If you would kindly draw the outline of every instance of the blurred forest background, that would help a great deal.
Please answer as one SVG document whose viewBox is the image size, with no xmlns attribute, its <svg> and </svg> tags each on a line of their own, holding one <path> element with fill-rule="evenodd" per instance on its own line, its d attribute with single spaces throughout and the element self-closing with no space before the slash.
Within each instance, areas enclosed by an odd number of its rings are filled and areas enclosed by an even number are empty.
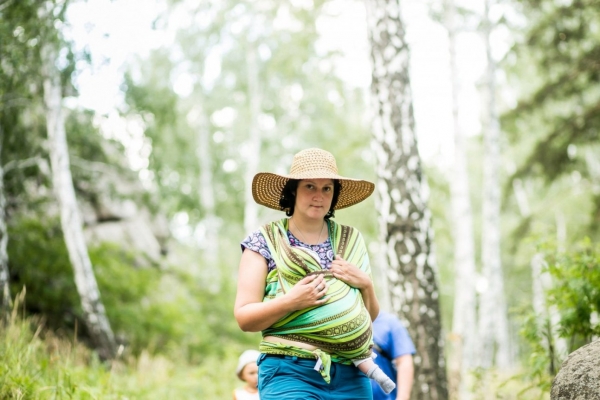
<svg viewBox="0 0 600 400">
<path fill-rule="evenodd" d="M 259 343 L 260 335 L 241 332 L 232 313 L 241 240 L 262 223 L 282 215 L 254 205 L 248 190 L 252 176 L 259 171 L 286 173 L 294 153 L 306 147 L 321 147 L 335 154 L 341 174 L 382 183 L 381 164 L 373 122 L 379 114 L 367 85 L 347 76 L 374 63 L 375 52 L 365 48 L 363 59 L 348 58 L 346 49 L 369 44 L 366 8 L 400 10 L 407 30 L 394 28 L 401 48 L 420 55 L 423 35 L 436 33 L 438 56 L 399 70 L 408 86 L 412 75 L 441 84 L 424 94 L 414 79 L 414 130 L 422 154 L 416 172 L 431 221 L 432 250 L 427 254 L 437 287 L 429 294 L 439 305 L 440 342 L 441 362 L 433 366 L 447 376 L 447 393 L 434 398 L 417 378 L 414 399 L 548 399 L 551 381 L 567 354 L 600 336 L 600 141 L 600 2 L 596 0 L 399 1 L 309 0 L 155 0 L 135 3 L 131 0 L 0 0 L 0 279 L 3 323 L 0 333 L 0 399 L 228 399 L 239 382 L 234 374 L 238 354 Z M 359 228 L 368 242 L 381 308 L 395 311 L 414 328 L 429 323 L 402 308 L 407 299 L 386 246 L 380 215 L 384 192 L 354 207 L 336 213 L 336 221 Z M 117 59 L 121 60 L 111 81 L 85 89 L 85 83 Z M 142 49 L 135 18 L 150 20 Z M 415 6 L 427 17 L 428 32 L 416 23 Z M 139 6 L 132 14 L 117 13 L 119 3 Z M 339 24 L 351 12 L 363 19 L 359 24 Z M 465 67 L 483 64 L 477 73 Z"/>
</svg>

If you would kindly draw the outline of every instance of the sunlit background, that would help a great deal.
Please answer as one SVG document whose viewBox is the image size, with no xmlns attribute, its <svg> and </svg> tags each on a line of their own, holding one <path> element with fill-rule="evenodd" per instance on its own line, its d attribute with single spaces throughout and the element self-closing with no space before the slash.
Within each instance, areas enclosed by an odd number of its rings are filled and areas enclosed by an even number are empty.
<svg viewBox="0 0 600 400">
<path fill-rule="evenodd" d="M 200 21 L 191 21 L 184 4 L 169 16 L 167 29 L 158 30 L 152 25 L 166 10 L 166 3 L 158 1 L 130 0 L 90 0 L 72 5 L 69 9 L 68 18 L 72 25 L 69 34 L 81 49 L 87 48 L 92 52 L 92 65 L 82 65 L 77 80 L 79 96 L 74 100 L 78 105 L 96 110 L 110 121 L 104 133 L 121 136 L 137 136 L 115 120 L 114 110 L 124 99 L 120 89 L 125 65 L 137 57 L 146 57 L 152 49 L 171 45 L 175 39 L 175 30 Z M 405 1 L 403 5 L 403 15 L 407 30 L 407 40 L 411 48 L 411 82 L 414 93 L 415 115 L 421 155 L 424 160 L 446 166 L 450 164 L 453 146 L 450 84 L 447 31 L 435 19 L 429 3 L 421 1 Z M 324 13 L 315 21 L 320 36 L 315 46 L 322 51 L 340 51 L 340 56 L 335 59 L 335 73 L 349 85 L 368 92 L 371 76 L 365 9 L 362 1 L 335 0 L 327 3 Z M 460 119 L 467 135 L 476 135 L 481 133 L 481 95 L 476 88 L 484 78 L 486 62 L 481 34 L 476 31 L 477 26 L 466 26 L 457 39 L 457 55 L 460 85 Z M 219 45 L 214 47 L 206 58 L 205 74 L 201 77 L 195 76 L 183 68 L 167 77 L 178 95 L 184 97 L 190 94 L 192 83 L 200 79 L 207 85 L 220 73 Z M 502 58 L 511 44 L 506 31 L 501 29 L 494 34 L 495 57 Z M 294 23 L 288 13 L 281 12 L 274 23 L 287 30 Z M 462 1 L 460 5 L 482 13 L 482 1 Z M 290 1 L 291 5 L 312 9 L 312 1 Z"/>
<path fill-rule="evenodd" d="M 380 2 L 351 0 L 72 0 L 38 1 L 0 0 L 0 283 L 4 288 L 0 342 L 0 398 L 105 399 L 231 399 L 232 390 L 241 385 L 233 373 L 240 352 L 257 346 L 261 334 L 241 332 L 233 315 L 241 241 L 261 224 L 283 216 L 254 204 L 248 183 L 258 170 L 286 174 L 294 154 L 305 147 L 322 147 L 335 154 L 341 174 L 379 183 L 396 165 L 384 165 L 374 143 L 377 108 L 370 89 L 373 72 L 367 7 Z M 550 385 L 568 354 L 598 341 L 600 298 L 600 134 L 600 6 L 597 0 L 518 0 L 496 1 L 409 0 L 387 3 L 400 8 L 409 54 L 409 80 L 419 154 L 414 197 L 426 196 L 424 219 L 415 224 L 431 233 L 432 249 L 427 255 L 438 285 L 429 292 L 413 291 L 438 302 L 442 336 L 421 341 L 440 344 L 446 362 L 431 367 L 446 372 L 450 400 L 550 399 Z M 336 213 L 336 222 L 358 227 L 367 242 L 377 294 L 384 310 L 404 301 L 401 285 L 393 286 L 401 272 L 389 265 L 378 196 L 400 196 L 397 188 Z M 91 328 L 88 309 L 93 306 L 106 316 L 116 346 L 108 363 Z M 487 339 L 482 319 L 506 321 L 488 359 L 464 360 L 470 347 L 476 353 Z M 422 328 L 418 315 L 400 315 L 407 326 Z M 489 314 L 481 311 L 490 292 L 498 295 Z M 419 380 L 413 391 L 426 400 L 424 383 Z M 449 5 L 457 7 L 452 30 L 449 24 Z M 488 264 L 498 265 L 497 276 L 486 273 Z M 471 321 L 461 320 L 467 309 L 477 314 Z M 489 257 L 490 236 L 499 254 Z M 77 270 L 77 254 L 88 271 Z M 469 304 L 458 301 L 471 292 Z M 74 253 L 68 239 L 80 246 Z"/>
</svg>

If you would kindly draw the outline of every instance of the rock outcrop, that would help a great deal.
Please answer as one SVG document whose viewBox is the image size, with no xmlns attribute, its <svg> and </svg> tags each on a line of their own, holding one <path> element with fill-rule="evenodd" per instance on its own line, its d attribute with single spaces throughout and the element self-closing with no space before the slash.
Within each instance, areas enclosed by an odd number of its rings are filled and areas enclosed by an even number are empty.
<svg viewBox="0 0 600 400">
<path fill-rule="evenodd" d="M 596 340 L 591 343 L 582 347 L 570 354 L 563 363 L 559 372 L 553 381 L 551 392 L 551 400 L 600 400 L 600 340 Z"/>
</svg>

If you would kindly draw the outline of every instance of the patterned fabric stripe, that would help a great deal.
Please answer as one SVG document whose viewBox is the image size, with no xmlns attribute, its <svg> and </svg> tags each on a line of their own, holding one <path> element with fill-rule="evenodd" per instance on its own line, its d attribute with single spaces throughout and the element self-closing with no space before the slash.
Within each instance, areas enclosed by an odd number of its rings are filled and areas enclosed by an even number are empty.
<svg viewBox="0 0 600 400">
<path fill-rule="evenodd" d="M 264 301 L 275 298 L 278 292 L 282 293 L 278 281 L 279 276 L 276 268 L 267 275 L 266 282 L 265 294 L 263 300 Z"/>
<path fill-rule="evenodd" d="M 362 301 L 359 290 L 352 287 L 324 272 L 325 281 L 330 285 L 327 292 L 328 300 L 324 305 L 290 313 L 269 328 L 263 331 L 263 336 L 277 336 L 312 345 L 329 353 L 337 360 L 346 360 L 366 358 L 371 354 L 372 340 L 371 319 Z M 291 246 L 287 237 L 288 220 L 285 218 L 262 227 L 261 232 L 266 239 L 268 248 L 277 266 L 276 270 L 278 277 L 268 274 L 267 285 L 263 301 L 268 301 L 287 292 L 300 280 L 308 274 L 323 273 L 318 256 L 308 249 Z M 367 250 L 361 235 L 357 230 L 328 220 L 328 229 L 334 252 L 366 272 L 371 273 Z"/>
<path fill-rule="evenodd" d="M 321 366 L 319 372 L 323 378 L 328 383 L 330 383 L 330 373 L 331 361 L 349 365 L 351 361 L 343 361 L 320 350 L 311 351 L 293 346 L 288 345 L 284 345 L 280 343 L 275 343 L 263 340 L 259 346 L 259 352 L 267 354 L 293 356 L 300 358 L 313 359 L 321 361 Z"/>
<path fill-rule="evenodd" d="M 312 330 L 327 326 L 333 322 L 341 324 L 347 322 L 348 320 L 356 317 L 360 311 L 361 304 L 359 298 L 355 296 L 344 296 L 337 300 L 338 307 L 340 311 L 334 313 L 327 316 L 317 319 L 312 318 L 312 314 L 306 315 L 306 310 L 300 310 L 290 314 L 284 319 L 292 321 L 286 322 L 282 319 L 273 325 L 275 327 L 281 327 L 284 325 L 292 329 L 305 329 Z M 326 304 L 330 304 L 334 302 L 330 300 Z M 347 289 L 345 292 L 347 295 L 350 289 Z M 313 307 L 312 309 L 319 308 L 317 307 Z"/>
<path fill-rule="evenodd" d="M 275 343 L 263 340 L 259 346 L 259 350 L 261 353 L 277 355 L 284 355 L 301 358 L 316 359 L 316 356 L 310 350 L 304 349 L 297 347 L 288 345 L 284 345 L 280 343 Z"/>
</svg>

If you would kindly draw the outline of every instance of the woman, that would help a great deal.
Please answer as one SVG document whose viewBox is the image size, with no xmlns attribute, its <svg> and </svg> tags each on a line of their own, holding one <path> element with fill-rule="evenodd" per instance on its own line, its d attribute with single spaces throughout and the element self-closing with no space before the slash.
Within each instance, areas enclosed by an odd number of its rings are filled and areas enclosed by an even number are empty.
<svg viewBox="0 0 600 400">
<path fill-rule="evenodd" d="M 259 173 L 254 177 L 252 187 L 253 197 L 258 204 L 286 212 L 287 218 L 265 225 L 243 241 L 234 314 L 242 331 L 262 331 L 263 339 L 260 345 L 259 370 L 259 392 L 262 400 L 297 399 L 372 399 L 367 370 L 374 364 L 371 359 L 372 336 L 371 323 L 379 314 L 379 305 L 373 288 L 367 251 L 361 234 L 353 228 L 339 225 L 331 220 L 335 210 L 351 206 L 367 198 L 373 191 L 375 185 L 366 181 L 347 178 L 338 175 L 335 159 L 330 153 L 320 149 L 306 149 L 295 155 L 289 175 L 285 176 L 269 173 Z M 370 373 L 374 379 L 387 379 L 376 366 Z M 354 367 L 353 362 L 365 373 Z"/>
</svg>

